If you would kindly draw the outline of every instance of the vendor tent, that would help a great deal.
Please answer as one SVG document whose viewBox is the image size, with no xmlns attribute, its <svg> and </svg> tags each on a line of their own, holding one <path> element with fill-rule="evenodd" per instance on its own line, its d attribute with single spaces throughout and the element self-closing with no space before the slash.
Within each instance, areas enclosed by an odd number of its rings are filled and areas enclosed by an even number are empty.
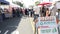
<svg viewBox="0 0 60 34">
<path fill-rule="evenodd" d="M 49 5 L 53 3 L 50 2 L 44 2 L 37 5 L 43 5 L 41 6 L 45 5 Z"/>
<path fill-rule="evenodd" d="M 19 7 L 21 6 L 11 3 L 10 2 L 11 7 Z"/>
<path fill-rule="evenodd" d="M 4 0 L 0 0 L 0 3 L 4 5 L 9 5 L 9 2 Z"/>
</svg>

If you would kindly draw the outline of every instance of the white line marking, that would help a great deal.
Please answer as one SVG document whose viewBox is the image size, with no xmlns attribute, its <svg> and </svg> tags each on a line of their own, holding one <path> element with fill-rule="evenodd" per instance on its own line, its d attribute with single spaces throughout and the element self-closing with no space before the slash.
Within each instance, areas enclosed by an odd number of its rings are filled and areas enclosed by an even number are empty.
<svg viewBox="0 0 60 34">
<path fill-rule="evenodd" d="M 33 31 L 35 31 L 34 23 L 32 19 L 33 18 L 30 18 L 31 26 L 32 24 Z"/>
<path fill-rule="evenodd" d="M 1 30 L 0 32 L 1 34 Z"/>
<path fill-rule="evenodd" d="M 19 31 L 16 31 L 16 34 L 19 34 Z"/>
<path fill-rule="evenodd" d="M 9 31 L 10 30 L 5 30 L 7 31 L 3 34 L 7 34 Z"/>
<path fill-rule="evenodd" d="M 19 31 L 15 31 L 10 34 L 19 34 Z"/>
</svg>

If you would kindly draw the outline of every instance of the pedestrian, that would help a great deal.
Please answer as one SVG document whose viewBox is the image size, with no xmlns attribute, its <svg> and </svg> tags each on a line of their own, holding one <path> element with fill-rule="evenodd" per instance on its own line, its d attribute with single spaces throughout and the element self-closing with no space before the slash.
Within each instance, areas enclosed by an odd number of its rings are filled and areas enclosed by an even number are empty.
<svg viewBox="0 0 60 34">
<path fill-rule="evenodd" d="M 2 11 L 0 8 L 0 22 L 3 22 Z"/>
<path fill-rule="evenodd" d="M 45 16 L 46 9 L 44 5 L 42 7 L 42 12 L 41 13 L 42 17 L 46 17 Z"/>
<path fill-rule="evenodd" d="M 2 15 L 4 21 L 5 19 L 5 11 L 2 10 Z"/>
<path fill-rule="evenodd" d="M 46 17 L 51 15 L 51 13 L 47 7 L 46 13 Z"/>
<path fill-rule="evenodd" d="M 34 9 L 32 12 L 32 17 L 34 17 Z"/>
<path fill-rule="evenodd" d="M 29 17 L 31 17 L 31 9 L 29 9 Z"/>
<path fill-rule="evenodd" d="M 23 12 L 22 13 L 22 8 L 20 8 L 20 18 L 22 16 Z"/>
<path fill-rule="evenodd" d="M 31 11 L 31 18 L 34 14 L 34 12 L 32 8 Z"/>
<path fill-rule="evenodd" d="M 27 9 L 25 9 L 25 15 L 27 15 Z"/>
<path fill-rule="evenodd" d="M 25 9 L 23 7 L 22 11 L 24 16 L 25 16 Z"/>
<path fill-rule="evenodd" d="M 27 16 L 29 16 L 29 9 L 27 9 Z"/>
<path fill-rule="evenodd" d="M 40 9 L 38 7 L 34 9 L 34 20 L 39 17 L 40 11 Z"/>
<path fill-rule="evenodd" d="M 15 9 L 13 7 L 12 10 L 12 14 L 14 18 L 16 15 Z"/>
<path fill-rule="evenodd" d="M 19 9 L 20 8 L 16 9 L 17 13 L 17 17 L 21 16 L 20 15 L 20 13 Z"/>
</svg>

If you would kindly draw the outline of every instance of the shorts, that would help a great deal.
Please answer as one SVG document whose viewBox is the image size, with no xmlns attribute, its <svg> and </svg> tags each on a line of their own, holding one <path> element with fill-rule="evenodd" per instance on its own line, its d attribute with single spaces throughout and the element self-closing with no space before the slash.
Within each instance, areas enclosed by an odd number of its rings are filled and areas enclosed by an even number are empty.
<svg viewBox="0 0 60 34">
<path fill-rule="evenodd" d="M 39 16 L 39 14 L 34 14 L 34 22 Z"/>
</svg>

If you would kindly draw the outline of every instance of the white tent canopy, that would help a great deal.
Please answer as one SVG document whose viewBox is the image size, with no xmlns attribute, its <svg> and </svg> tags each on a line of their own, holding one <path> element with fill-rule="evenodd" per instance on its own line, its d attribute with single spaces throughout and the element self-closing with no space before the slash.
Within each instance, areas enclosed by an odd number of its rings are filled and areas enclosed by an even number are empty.
<svg viewBox="0 0 60 34">
<path fill-rule="evenodd" d="M 51 6 L 51 7 L 48 8 L 51 9 L 55 6 Z"/>
<path fill-rule="evenodd" d="M 21 6 L 11 3 L 10 2 L 11 7 L 19 7 Z"/>
</svg>

